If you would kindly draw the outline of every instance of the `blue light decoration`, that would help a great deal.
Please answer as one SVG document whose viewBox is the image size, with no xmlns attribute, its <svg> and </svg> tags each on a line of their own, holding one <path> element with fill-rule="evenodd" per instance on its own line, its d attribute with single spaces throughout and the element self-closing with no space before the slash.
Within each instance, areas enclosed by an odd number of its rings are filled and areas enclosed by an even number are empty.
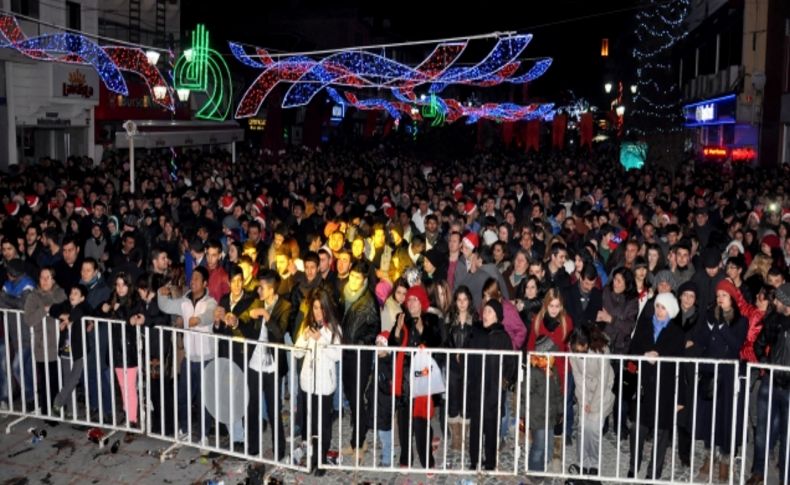
<svg viewBox="0 0 790 485">
<path fill-rule="evenodd" d="M 83 36 L 69 33 L 62 33 L 58 34 L 47 34 L 19 42 L 13 45 L 23 53 L 31 51 L 72 55 L 76 56 L 80 61 L 90 64 L 94 68 L 105 85 L 111 91 L 125 96 L 129 94 L 126 83 L 118 67 L 98 45 Z"/>
<path fill-rule="evenodd" d="M 242 118 L 255 116 L 272 89 L 282 82 L 291 84 L 282 101 L 282 108 L 292 108 L 306 105 L 321 91 L 333 86 L 388 89 L 396 101 L 385 105 L 386 99 L 362 103 L 368 108 L 375 105 L 390 111 L 389 104 L 401 113 L 411 113 L 411 106 L 406 110 L 397 103 L 414 104 L 416 98 L 414 88 L 427 84 L 431 93 L 436 94 L 449 84 L 460 84 L 484 87 L 496 85 L 504 82 L 517 83 L 529 82 L 545 73 L 551 64 L 551 58 L 540 59 L 524 74 L 514 77 L 523 63 L 517 60 L 532 39 L 531 33 L 500 38 L 495 46 L 482 61 L 471 67 L 452 67 L 468 45 L 468 41 L 442 43 L 437 45 L 429 56 L 416 67 L 411 67 L 377 54 L 359 50 L 340 51 L 320 60 L 316 60 L 300 56 L 284 56 L 275 62 L 265 49 L 255 48 L 255 55 L 248 53 L 245 45 L 233 42 L 229 44 L 231 52 L 243 65 L 264 70 L 248 88 L 238 105 L 235 117 Z"/>
</svg>

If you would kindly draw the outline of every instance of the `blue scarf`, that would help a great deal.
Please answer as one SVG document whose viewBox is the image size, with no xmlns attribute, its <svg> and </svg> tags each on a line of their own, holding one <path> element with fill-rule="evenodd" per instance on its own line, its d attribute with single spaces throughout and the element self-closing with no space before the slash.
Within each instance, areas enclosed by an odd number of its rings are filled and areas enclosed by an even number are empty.
<svg viewBox="0 0 790 485">
<path fill-rule="evenodd" d="M 664 320 L 659 320 L 654 314 L 652 318 L 653 326 L 653 332 L 654 342 L 658 342 L 657 341 L 662 331 L 666 328 L 670 321 L 670 319 L 668 318 Z"/>
</svg>

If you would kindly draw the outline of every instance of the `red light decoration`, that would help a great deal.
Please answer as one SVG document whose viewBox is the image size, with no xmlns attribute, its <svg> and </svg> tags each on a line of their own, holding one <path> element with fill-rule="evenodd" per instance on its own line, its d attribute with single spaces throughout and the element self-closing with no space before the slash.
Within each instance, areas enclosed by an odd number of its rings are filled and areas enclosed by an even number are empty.
<svg viewBox="0 0 790 485">
<path fill-rule="evenodd" d="M 731 157 L 733 161 L 751 161 L 757 159 L 757 154 L 756 150 L 750 147 L 739 147 L 731 149 Z"/>
<path fill-rule="evenodd" d="M 105 47 L 104 50 L 113 62 L 117 65 L 119 69 L 137 74 L 145 80 L 149 90 L 152 94 L 151 98 L 154 102 L 171 111 L 175 110 L 172 90 L 168 85 L 159 70 L 148 61 L 144 51 L 138 48 L 116 46 Z M 157 86 L 163 86 L 167 88 L 167 94 L 161 99 L 157 99 L 153 94 L 153 88 Z"/>
</svg>

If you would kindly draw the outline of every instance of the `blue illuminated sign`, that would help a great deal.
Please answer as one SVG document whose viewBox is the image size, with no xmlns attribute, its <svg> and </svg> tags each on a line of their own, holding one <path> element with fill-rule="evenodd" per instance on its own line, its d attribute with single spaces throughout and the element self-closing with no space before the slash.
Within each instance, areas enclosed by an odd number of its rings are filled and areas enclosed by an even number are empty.
<svg viewBox="0 0 790 485">
<path fill-rule="evenodd" d="M 683 106 L 686 127 L 711 126 L 736 123 L 736 113 L 737 107 L 735 94 L 704 100 Z"/>
</svg>

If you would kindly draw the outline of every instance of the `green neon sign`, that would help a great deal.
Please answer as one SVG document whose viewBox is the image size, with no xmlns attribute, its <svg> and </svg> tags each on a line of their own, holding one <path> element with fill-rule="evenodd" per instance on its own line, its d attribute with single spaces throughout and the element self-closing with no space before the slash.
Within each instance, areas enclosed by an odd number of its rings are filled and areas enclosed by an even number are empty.
<svg viewBox="0 0 790 485">
<path fill-rule="evenodd" d="M 205 93 L 208 98 L 201 106 L 195 117 L 203 119 L 219 121 L 226 120 L 230 112 L 232 101 L 232 83 L 230 71 L 222 56 L 216 51 L 209 47 L 209 36 L 208 32 L 203 24 L 198 24 L 195 30 L 191 34 L 192 38 L 191 47 L 183 52 L 177 61 L 174 70 L 174 83 L 176 90 L 186 90 Z"/>
<path fill-rule="evenodd" d="M 445 115 L 443 107 L 439 103 L 435 95 L 431 93 L 429 103 L 423 106 L 421 113 L 424 119 L 432 119 L 431 126 L 435 127 L 441 125 L 445 120 Z"/>
</svg>

